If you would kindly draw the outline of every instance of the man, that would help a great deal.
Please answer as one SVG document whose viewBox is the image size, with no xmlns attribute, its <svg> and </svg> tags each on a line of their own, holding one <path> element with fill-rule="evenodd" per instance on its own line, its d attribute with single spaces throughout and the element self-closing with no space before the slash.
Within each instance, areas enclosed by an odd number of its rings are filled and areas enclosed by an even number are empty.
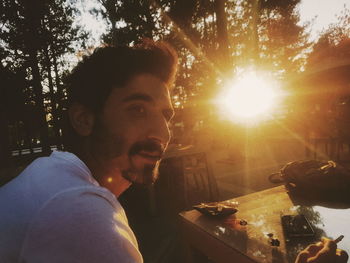
<svg viewBox="0 0 350 263">
<path fill-rule="evenodd" d="M 79 63 L 68 79 L 69 95 L 69 129 L 67 143 L 68 152 L 53 152 L 49 157 L 39 158 L 29 165 L 22 174 L 0 189 L 0 262 L 24 262 L 28 263 L 65 262 L 104 262 L 142 262 L 136 239 L 128 224 L 124 211 L 116 198 L 132 184 L 151 184 L 156 180 L 158 164 L 170 138 L 169 129 L 169 122 L 173 115 L 169 92 L 175 77 L 177 58 L 173 49 L 163 43 L 146 42 L 142 45 L 134 47 L 107 47 L 99 49 Z M 302 263 L 309 257 L 316 257 L 319 252 L 336 257 L 335 251 L 325 251 L 331 242 L 318 244 L 319 250 L 311 255 L 306 250 L 297 263 Z"/>
<path fill-rule="evenodd" d="M 129 226 L 123 209 L 116 198 L 133 183 L 150 185 L 156 180 L 158 164 L 170 138 L 169 122 L 173 115 L 169 92 L 175 76 L 177 57 L 173 49 L 163 43 L 146 42 L 141 46 L 131 47 L 107 47 L 96 50 L 92 56 L 84 58 L 73 71 L 68 80 L 70 129 L 67 147 L 70 152 L 53 152 L 50 157 L 39 158 L 30 165 L 15 179 L 0 189 L 0 262 L 24 262 L 28 263 L 55 262 L 143 262 L 135 237 Z"/>
</svg>

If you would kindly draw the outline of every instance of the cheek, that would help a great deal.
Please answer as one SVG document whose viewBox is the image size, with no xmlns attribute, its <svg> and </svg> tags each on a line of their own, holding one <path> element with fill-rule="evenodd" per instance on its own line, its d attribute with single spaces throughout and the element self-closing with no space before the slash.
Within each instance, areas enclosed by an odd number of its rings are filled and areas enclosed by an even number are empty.
<svg viewBox="0 0 350 263">
<path fill-rule="evenodd" d="M 106 152 L 109 158 L 113 158 L 127 154 L 133 144 L 143 138 L 142 135 L 145 130 L 145 123 L 142 121 L 133 120 L 126 115 L 120 116 L 122 115 L 116 113 L 114 116 L 110 115 L 101 123 L 100 121 L 98 132 L 96 133 L 98 136 L 97 141 L 101 142 L 101 151 Z"/>
<path fill-rule="evenodd" d="M 111 131 L 112 133 L 117 135 L 121 138 L 123 138 L 122 144 L 123 143 L 126 147 L 130 147 L 133 144 L 143 138 L 144 140 L 143 135 L 145 131 L 146 124 L 142 121 L 121 121 L 114 124 Z"/>
<path fill-rule="evenodd" d="M 108 159 L 112 159 L 121 155 L 122 155 L 126 147 L 125 143 L 126 141 L 124 137 L 117 131 L 112 130 L 105 125 L 100 125 L 95 128 L 91 137 L 92 147 L 91 151 L 99 158 Z"/>
</svg>

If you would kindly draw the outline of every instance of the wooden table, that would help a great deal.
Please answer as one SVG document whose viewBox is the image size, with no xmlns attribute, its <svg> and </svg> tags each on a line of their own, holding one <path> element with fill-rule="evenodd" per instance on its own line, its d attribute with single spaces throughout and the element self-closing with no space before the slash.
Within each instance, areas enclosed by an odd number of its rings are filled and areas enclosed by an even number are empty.
<svg viewBox="0 0 350 263">
<path fill-rule="evenodd" d="M 341 234 L 346 237 L 338 244 L 338 247 L 345 250 L 350 254 L 350 208 L 333 208 L 317 205 L 299 205 L 292 201 L 284 186 L 279 186 L 270 189 L 236 198 L 231 201 L 238 201 L 238 212 L 226 218 L 215 218 L 203 215 L 195 210 L 186 211 L 180 213 L 181 225 L 186 242 L 192 250 L 193 248 L 206 256 L 213 262 L 222 263 L 230 263 L 234 262 L 241 263 L 264 262 L 283 263 L 290 262 L 294 262 L 297 254 L 310 243 L 317 241 L 323 236 L 335 239 Z M 315 238 L 307 240 L 303 239 L 286 241 L 283 232 L 280 220 L 281 214 L 295 214 L 300 213 L 305 215 L 313 226 L 316 233 Z M 280 247 L 272 247 L 269 242 L 268 233 L 272 233 L 274 238 L 280 239 Z M 237 223 L 241 218 L 249 222 L 245 227 Z M 195 261 L 193 257 L 189 256 L 188 261 Z"/>
</svg>

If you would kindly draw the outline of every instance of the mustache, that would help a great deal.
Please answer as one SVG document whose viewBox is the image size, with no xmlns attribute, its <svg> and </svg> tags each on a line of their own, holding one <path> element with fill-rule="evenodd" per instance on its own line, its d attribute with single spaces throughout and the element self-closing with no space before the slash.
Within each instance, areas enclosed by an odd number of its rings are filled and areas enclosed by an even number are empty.
<svg viewBox="0 0 350 263">
<path fill-rule="evenodd" d="M 129 156 L 135 155 L 142 151 L 149 152 L 156 152 L 158 153 L 160 157 L 162 157 L 165 150 L 165 146 L 162 144 L 154 140 L 149 139 L 149 140 L 140 141 L 133 144 L 130 149 L 129 152 Z"/>
</svg>

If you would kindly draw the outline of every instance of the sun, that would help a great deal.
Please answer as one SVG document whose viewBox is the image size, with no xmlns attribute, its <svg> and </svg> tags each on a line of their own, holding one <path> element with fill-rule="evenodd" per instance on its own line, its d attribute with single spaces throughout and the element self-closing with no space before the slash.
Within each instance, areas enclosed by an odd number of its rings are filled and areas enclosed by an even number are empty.
<svg viewBox="0 0 350 263">
<path fill-rule="evenodd" d="M 222 114 L 228 116 L 230 119 L 240 121 L 253 121 L 255 122 L 263 119 L 270 114 L 277 104 L 276 100 L 278 96 L 277 83 L 271 79 L 267 78 L 264 74 L 253 71 L 246 72 L 243 72 L 239 77 L 234 80 L 228 81 L 225 86 L 222 93 L 217 97 L 216 102 L 220 109 Z"/>
</svg>

